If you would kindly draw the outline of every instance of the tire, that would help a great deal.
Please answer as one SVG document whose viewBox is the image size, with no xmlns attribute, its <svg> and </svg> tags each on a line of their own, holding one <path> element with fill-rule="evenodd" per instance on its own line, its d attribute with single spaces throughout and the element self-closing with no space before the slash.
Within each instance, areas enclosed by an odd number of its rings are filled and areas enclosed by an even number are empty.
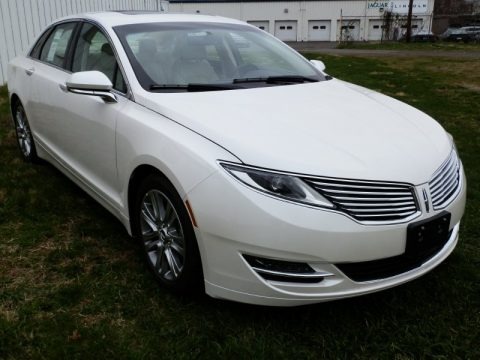
<svg viewBox="0 0 480 360">
<path fill-rule="evenodd" d="M 165 177 L 158 174 L 153 174 L 145 178 L 137 189 L 132 216 L 132 233 L 141 245 L 145 259 L 150 270 L 158 281 L 165 287 L 182 294 L 197 294 L 203 291 L 203 275 L 200 256 L 194 230 L 187 211 L 182 200 L 173 186 Z"/>
<path fill-rule="evenodd" d="M 12 107 L 12 115 L 15 127 L 16 136 L 18 145 L 23 158 L 26 162 L 37 163 L 39 159 L 38 158 L 34 141 L 33 137 L 25 110 L 21 102 L 17 100 Z"/>
</svg>

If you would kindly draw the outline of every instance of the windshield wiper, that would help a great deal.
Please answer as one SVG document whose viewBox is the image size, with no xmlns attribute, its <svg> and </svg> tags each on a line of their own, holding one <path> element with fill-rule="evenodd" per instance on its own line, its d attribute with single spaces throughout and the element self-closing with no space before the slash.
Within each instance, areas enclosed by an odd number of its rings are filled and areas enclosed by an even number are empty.
<svg viewBox="0 0 480 360">
<path fill-rule="evenodd" d="M 314 82 L 318 82 L 319 80 L 315 78 L 298 75 L 279 75 L 281 76 L 276 76 L 249 78 L 239 78 L 233 80 L 233 84 L 243 83 L 256 82 L 262 82 L 271 84 L 282 83 L 295 83 Z"/>
<path fill-rule="evenodd" d="M 223 90 L 229 90 L 238 89 L 238 87 L 231 84 L 199 84 L 191 83 L 189 84 L 154 84 L 150 85 L 149 89 L 154 91 L 171 90 L 176 90 L 190 92 L 210 91 Z"/>
<path fill-rule="evenodd" d="M 236 86 L 236 84 L 260 82 L 270 84 L 289 83 L 287 84 L 310 82 L 317 82 L 318 80 L 314 78 L 295 75 L 284 75 L 280 76 L 261 77 L 253 78 L 243 78 L 235 79 L 230 83 L 221 83 L 205 84 L 201 83 L 179 84 L 153 84 L 148 88 L 153 91 L 166 91 L 173 90 L 189 92 L 214 91 L 223 90 L 231 90 L 244 88 L 240 86 Z"/>
</svg>

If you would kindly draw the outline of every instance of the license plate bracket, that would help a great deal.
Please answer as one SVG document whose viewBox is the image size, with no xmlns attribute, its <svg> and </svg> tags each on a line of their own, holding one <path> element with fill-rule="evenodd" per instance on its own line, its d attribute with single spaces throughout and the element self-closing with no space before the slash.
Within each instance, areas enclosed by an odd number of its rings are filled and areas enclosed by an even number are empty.
<svg viewBox="0 0 480 360">
<path fill-rule="evenodd" d="M 449 234 L 451 215 L 449 212 L 445 211 L 431 218 L 410 224 L 407 229 L 407 239 L 405 253 L 407 256 L 416 257 L 436 252 L 443 247 L 448 240 Z"/>
</svg>

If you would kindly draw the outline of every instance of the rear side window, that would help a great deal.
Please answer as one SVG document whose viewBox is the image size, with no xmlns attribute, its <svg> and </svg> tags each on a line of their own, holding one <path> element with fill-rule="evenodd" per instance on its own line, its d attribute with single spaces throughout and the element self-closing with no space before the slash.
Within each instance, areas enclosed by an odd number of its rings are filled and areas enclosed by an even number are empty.
<svg viewBox="0 0 480 360">
<path fill-rule="evenodd" d="M 55 29 L 51 32 L 42 48 L 40 55 L 40 60 L 60 67 L 64 67 L 65 58 L 68 46 L 74 30 L 76 23 L 64 23 L 66 24 L 61 24 L 55 27 Z"/>
</svg>

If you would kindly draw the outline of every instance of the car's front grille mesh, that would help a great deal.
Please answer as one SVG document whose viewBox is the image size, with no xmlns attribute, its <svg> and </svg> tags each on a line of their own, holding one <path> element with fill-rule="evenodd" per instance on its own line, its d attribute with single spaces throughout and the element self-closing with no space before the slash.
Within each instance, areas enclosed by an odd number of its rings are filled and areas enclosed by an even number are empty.
<svg viewBox="0 0 480 360">
<path fill-rule="evenodd" d="M 449 157 L 446 161 L 435 173 L 429 183 L 433 206 L 436 210 L 444 207 L 450 203 L 456 195 L 460 187 L 460 163 L 457 155 L 455 151 L 452 151 Z"/>
<path fill-rule="evenodd" d="M 328 200 L 335 205 L 336 210 L 346 213 L 358 221 L 366 223 L 378 223 L 399 222 L 411 217 L 418 212 L 418 208 L 414 193 L 413 186 L 408 184 L 357 180 L 304 178 L 305 181 Z"/>
</svg>

